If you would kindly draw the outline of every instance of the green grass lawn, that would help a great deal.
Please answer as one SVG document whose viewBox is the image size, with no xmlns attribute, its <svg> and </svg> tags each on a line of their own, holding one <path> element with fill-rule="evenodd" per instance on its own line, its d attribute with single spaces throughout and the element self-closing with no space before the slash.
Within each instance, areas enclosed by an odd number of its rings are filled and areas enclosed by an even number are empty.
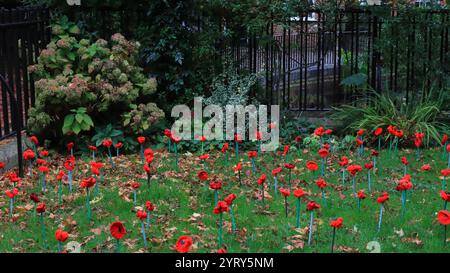
<svg viewBox="0 0 450 273">
<path fill-rule="evenodd" d="M 74 192 L 69 195 L 67 181 L 64 187 L 63 205 L 58 206 L 56 174 L 63 166 L 64 158 L 53 155 L 51 173 L 47 175 L 48 191 L 41 198 L 47 205 L 45 220 L 46 237 L 48 248 L 44 248 L 39 215 L 34 217 L 33 203 L 28 199 L 31 192 L 39 192 L 36 172 L 33 179 L 25 178 L 15 201 L 14 222 L 9 219 L 9 199 L 4 193 L 1 197 L 0 252 L 57 252 L 57 242 L 53 234 L 58 227 L 71 235 L 64 245 L 71 241 L 81 243 L 81 252 L 114 252 L 116 244 L 109 231 L 110 224 L 116 220 L 123 221 L 128 234 L 121 240 L 121 252 L 174 252 L 174 245 L 180 235 L 191 235 L 195 243 L 190 252 L 215 252 L 218 248 L 218 216 L 213 214 L 214 193 L 209 189 L 209 180 L 223 180 L 223 186 L 219 193 L 220 200 L 231 193 L 238 195 L 233 205 L 238 231 L 231 233 L 231 220 L 229 212 L 224 214 L 224 247 L 229 253 L 242 252 L 330 252 L 332 228 L 328 225 L 331 219 L 344 217 L 344 228 L 337 230 L 335 252 L 370 252 L 366 245 L 371 241 L 377 241 L 381 246 L 381 252 L 450 252 L 450 243 L 445 248 L 443 243 L 444 229 L 437 221 L 437 213 L 444 205 L 439 195 L 441 188 L 441 170 L 447 167 L 447 158 L 443 157 L 442 150 L 425 150 L 418 161 L 414 150 L 402 150 L 395 158 L 388 155 L 388 150 L 382 151 L 377 164 L 378 168 L 372 176 L 372 193 L 367 192 L 367 169 L 357 175 L 357 190 L 364 189 L 367 195 L 359 211 L 356 199 L 352 197 L 351 180 L 346 173 L 347 179 L 343 185 L 341 169 L 337 162 L 342 155 L 347 155 L 353 162 L 363 166 L 370 161 L 370 151 L 366 150 L 363 158 L 348 153 L 334 152 L 329 156 L 325 174 L 327 207 L 322 202 L 320 191 L 313 180 L 313 174 L 304 167 L 309 159 L 321 163 L 316 151 L 290 151 L 289 162 L 296 164 L 292 177 L 293 190 L 300 187 L 308 193 L 301 203 L 301 213 L 300 228 L 296 229 L 296 198 L 292 195 L 288 198 L 289 212 L 287 219 L 284 213 L 284 197 L 274 191 L 271 170 L 283 163 L 279 154 L 268 153 L 257 156 L 257 175 L 251 174 L 251 164 L 246 154 L 239 154 L 243 163 L 242 186 L 232 168 L 236 161 L 230 152 L 230 164 L 226 165 L 220 152 L 212 152 L 207 165 L 209 176 L 208 182 L 198 182 L 197 173 L 202 167 L 197 154 L 181 154 L 179 162 L 179 169 L 175 168 L 175 156 L 161 150 L 155 151 L 155 162 L 157 172 L 148 186 L 138 154 L 115 157 L 116 169 L 112 170 L 105 157 L 101 159 L 105 164 L 105 180 L 98 193 L 91 196 L 92 220 L 88 225 L 85 192 L 79 185 L 81 179 L 89 177 L 89 157 L 82 161 L 78 155 L 74 178 Z M 146 229 L 148 248 L 144 248 L 140 226 L 133 203 L 133 195 L 130 181 L 139 181 L 141 186 L 137 193 L 137 205 L 145 209 L 145 200 L 155 203 L 156 209 L 152 214 L 151 226 Z M 405 216 L 401 217 L 401 193 L 395 190 L 398 181 L 403 175 L 403 166 L 400 161 L 400 156 L 406 156 L 410 162 L 408 172 L 412 177 L 413 189 L 408 192 Z M 312 245 L 307 244 L 308 230 L 310 215 L 306 210 L 307 200 L 314 200 L 322 206 L 315 213 Z M 376 200 L 383 190 L 391 195 L 384 210 L 381 232 L 376 232 L 380 208 Z M 259 199 L 261 191 L 256 179 L 263 173 L 267 174 L 265 204 Z M 285 168 L 279 175 L 279 187 L 287 182 L 288 172 Z M 5 177 L 1 183 L 3 192 L 11 186 Z M 426 172 L 419 170 L 423 164 L 430 164 L 432 169 Z"/>
</svg>

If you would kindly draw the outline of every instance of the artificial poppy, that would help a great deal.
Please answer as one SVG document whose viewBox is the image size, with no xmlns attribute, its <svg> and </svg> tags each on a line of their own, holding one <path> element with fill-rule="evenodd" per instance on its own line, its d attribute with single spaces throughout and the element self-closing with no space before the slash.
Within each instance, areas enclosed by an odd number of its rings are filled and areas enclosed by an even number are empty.
<svg viewBox="0 0 450 273">
<path fill-rule="evenodd" d="M 358 199 L 362 200 L 366 198 L 365 192 L 361 190 L 359 192 L 358 190 L 357 197 Z"/>
<path fill-rule="evenodd" d="M 190 249 L 193 243 L 192 237 L 184 235 L 180 237 L 179 238 L 175 245 L 175 249 L 180 253 L 187 253 Z"/>
<path fill-rule="evenodd" d="M 249 151 L 248 153 L 248 157 L 251 158 L 255 158 L 257 155 L 257 151 Z"/>
<path fill-rule="evenodd" d="M 409 162 L 406 157 L 401 157 L 401 160 L 402 164 L 407 165 L 409 164 Z"/>
<path fill-rule="evenodd" d="M 220 181 L 211 181 L 210 184 L 210 189 L 217 190 L 221 189 L 222 187 L 222 182 Z"/>
<path fill-rule="evenodd" d="M 208 179 L 208 173 L 204 170 L 202 170 L 198 172 L 198 178 L 202 181 L 204 181 Z"/>
<path fill-rule="evenodd" d="M 106 139 L 102 141 L 102 145 L 106 147 L 107 148 L 111 147 L 113 143 L 112 140 L 108 139 Z"/>
<path fill-rule="evenodd" d="M 342 156 L 340 162 L 339 160 L 339 165 L 342 167 L 344 167 L 349 164 L 349 161 L 347 157 L 346 156 Z"/>
<path fill-rule="evenodd" d="M 224 200 L 228 205 L 232 205 L 233 201 L 236 199 L 236 195 L 232 193 L 233 194 L 229 194 Z"/>
<path fill-rule="evenodd" d="M 449 212 L 446 210 L 440 210 L 438 213 L 438 221 L 443 225 L 449 225 L 450 223 L 450 212 Z"/>
<path fill-rule="evenodd" d="M 293 191 L 293 193 L 296 198 L 300 198 L 304 196 L 305 194 L 305 192 L 301 189 L 297 189 Z"/>
<path fill-rule="evenodd" d="M 311 171 L 316 171 L 318 168 L 319 167 L 317 163 L 313 161 L 308 161 L 306 164 L 307 169 Z"/>
<path fill-rule="evenodd" d="M 155 207 L 153 203 L 150 201 L 146 201 L 146 204 L 145 204 L 147 211 L 154 211 Z"/>
<path fill-rule="evenodd" d="M 315 129 L 314 132 L 315 135 L 320 137 L 325 133 L 325 129 L 323 127 L 319 127 Z"/>
<path fill-rule="evenodd" d="M 229 208 L 226 202 L 224 201 L 218 201 L 216 206 L 213 210 L 213 213 L 216 214 L 222 213 L 224 212 L 228 212 L 229 210 Z"/>
<path fill-rule="evenodd" d="M 450 192 L 446 192 L 442 190 L 440 192 L 440 196 L 442 199 L 443 200 L 447 202 L 450 202 Z"/>
<path fill-rule="evenodd" d="M 140 183 L 134 181 L 131 183 L 131 187 L 134 189 L 138 189 L 140 187 Z"/>
<path fill-rule="evenodd" d="M 428 164 L 421 166 L 421 170 L 426 171 L 427 171 L 431 170 L 431 166 Z"/>
<path fill-rule="evenodd" d="M 57 241 L 61 242 L 65 242 L 68 238 L 69 235 L 68 232 L 66 232 L 60 229 L 57 229 L 55 232 L 55 237 Z"/>
<path fill-rule="evenodd" d="M 36 212 L 39 213 L 44 213 L 46 209 L 46 207 L 45 203 L 39 203 L 36 208 Z"/>
<path fill-rule="evenodd" d="M 360 136 L 362 136 L 364 134 L 365 130 L 364 129 L 360 129 L 357 131 L 357 135 Z"/>
<path fill-rule="evenodd" d="M 333 220 L 330 222 L 330 226 L 334 228 L 341 228 L 343 225 L 343 218 L 341 217 L 336 218 L 338 219 Z"/>
<path fill-rule="evenodd" d="M 377 199 L 377 202 L 381 204 L 383 204 L 387 201 L 389 200 L 389 194 L 387 192 L 383 192 Z"/>
<path fill-rule="evenodd" d="M 319 209 L 320 207 L 320 205 L 313 201 L 309 201 L 307 204 L 307 211 L 312 211 L 316 209 Z"/>
<path fill-rule="evenodd" d="M 126 230 L 122 222 L 118 221 L 114 222 L 110 225 L 110 232 L 113 237 L 118 240 L 124 237 L 126 233 Z"/>
<path fill-rule="evenodd" d="M 321 189 L 325 188 L 327 185 L 326 181 L 322 179 L 319 179 L 315 181 L 316 185 Z"/>
<path fill-rule="evenodd" d="M 294 169 L 295 167 L 295 165 L 291 163 L 285 163 L 284 166 L 285 168 L 290 169 Z"/>
<path fill-rule="evenodd" d="M 30 150 L 32 149 L 28 149 L 24 151 L 23 154 L 23 158 L 26 160 L 31 160 L 35 158 L 36 156 L 34 152 L 35 151 Z"/>
<path fill-rule="evenodd" d="M 367 170 L 373 169 L 374 165 L 372 162 L 368 162 L 370 163 L 367 163 L 364 165 L 365 169 L 369 169 Z"/>
<path fill-rule="evenodd" d="M 83 179 L 81 183 L 80 184 L 81 187 L 84 188 L 90 188 L 95 185 L 96 181 L 93 177 L 91 177 L 87 179 Z"/>
<path fill-rule="evenodd" d="M 49 154 L 50 153 L 46 150 L 42 150 L 40 153 L 41 156 L 43 157 L 47 157 Z"/>
<path fill-rule="evenodd" d="M 324 148 L 322 148 L 318 151 L 319 155 L 320 156 L 323 158 L 326 158 L 327 157 L 329 153 L 328 149 Z"/>
<path fill-rule="evenodd" d="M 282 169 L 283 168 L 279 167 L 272 170 L 272 176 L 274 177 L 278 175 L 282 170 Z"/>
<path fill-rule="evenodd" d="M 31 200 L 35 203 L 39 203 L 40 201 L 39 197 L 34 193 L 34 192 L 30 194 L 30 200 Z"/>
<path fill-rule="evenodd" d="M 441 174 L 445 177 L 449 176 L 450 174 L 450 169 L 443 169 L 442 171 L 441 169 Z"/>
<path fill-rule="evenodd" d="M 147 217 L 147 213 L 145 211 L 141 210 L 139 210 L 136 214 L 136 215 L 139 219 L 143 221 L 144 219 L 145 221 Z"/>
<path fill-rule="evenodd" d="M 289 189 L 281 188 L 279 190 L 281 194 L 285 197 L 286 197 L 290 196 L 290 192 Z"/>
<path fill-rule="evenodd" d="M 221 150 L 222 154 L 223 153 L 227 151 L 229 146 L 228 142 L 225 142 L 222 147 Z"/>
<path fill-rule="evenodd" d="M 119 142 L 115 144 L 115 148 L 117 149 L 121 149 L 123 147 L 123 143 L 121 142 Z"/>
<path fill-rule="evenodd" d="M 300 143 L 302 141 L 302 137 L 300 136 L 296 136 L 295 138 L 295 142 L 298 143 Z"/>
<path fill-rule="evenodd" d="M 39 143 L 38 138 L 37 137 L 33 135 L 33 136 L 30 137 L 30 141 L 34 143 L 36 145 L 40 144 Z"/>
<path fill-rule="evenodd" d="M 145 143 L 145 139 L 146 140 L 144 136 L 138 136 L 137 139 L 138 143 L 141 144 Z"/>
<path fill-rule="evenodd" d="M 356 165 L 350 165 L 347 167 L 347 171 L 352 175 L 354 176 L 355 175 L 362 170 L 362 167 L 360 165 L 354 164 Z"/>
<path fill-rule="evenodd" d="M 266 178 L 267 178 L 265 174 L 262 174 L 258 179 L 257 183 L 259 184 L 257 185 L 261 185 L 266 182 Z"/>
<path fill-rule="evenodd" d="M 20 191 L 16 188 L 11 189 L 13 190 L 6 190 L 5 193 L 10 199 L 14 198 L 19 192 Z"/>
<path fill-rule="evenodd" d="M 383 128 L 379 127 L 375 129 L 374 134 L 376 136 L 380 136 L 383 132 Z"/>
<path fill-rule="evenodd" d="M 69 152 L 72 150 L 75 145 L 74 142 L 70 142 L 67 144 L 67 148 Z"/>
</svg>

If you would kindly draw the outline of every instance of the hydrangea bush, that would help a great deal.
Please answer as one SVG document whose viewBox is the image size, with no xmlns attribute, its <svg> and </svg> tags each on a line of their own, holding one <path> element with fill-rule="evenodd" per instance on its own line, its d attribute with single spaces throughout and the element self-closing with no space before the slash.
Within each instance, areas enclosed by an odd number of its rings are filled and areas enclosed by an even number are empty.
<svg viewBox="0 0 450 273">
<path fill-rule="evenodd" d="M 155 93 L 157 84 L 155 79 L 146 77 L 136 62 L 136 58 L 140 43 L 126 40 L 121 34 L 114 34 L 109 42 L 100 38 L 94 42 L 84 39 L 79 40 L 70 33 L 61 33 L 62 29 L 55 25 L 51 31 L 57 39 L 49 43 L 39 56 L 37 64 L 30 66 L 29 70 L 33 75 L 35 80 L 36 96 L 35 106 L 29 110 L 28 126 L 30 130 L 36 133 L 47 133 L 51 132 L 53 136 L 61 136 L 65 116 L 69 114 L 71 110 L 83 107 L 87 108 L 87 113 L 93 120 L 95 125 L 113 122 L 121 122 L 127 129 L 141 131 L 146 129 L 163 117 L 164 113 L 154 103 L 150 103 L 151 95 Z"/>
</svg>

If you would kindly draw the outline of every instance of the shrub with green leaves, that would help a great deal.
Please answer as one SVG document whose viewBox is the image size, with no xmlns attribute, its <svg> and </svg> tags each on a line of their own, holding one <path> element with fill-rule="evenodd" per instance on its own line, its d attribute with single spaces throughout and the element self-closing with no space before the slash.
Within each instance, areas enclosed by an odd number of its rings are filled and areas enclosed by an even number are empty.
<svg viewBox="0 0 450 273">
<path fill-rule="evenodd" d="M 403 130 L 407 136 L 413 136 L 415 132 L 421 132 L 425 133 L 424 144 L 428 146 L 433 140 L 439 144 L 442 133 L 448 132 L 449 128 L 444 121 L 443 109 L 445 108 L 443 96 L 444 91 L 432 91 L 426 92 L 407 103 L 401 98 L 396 98 L 392 95 L 386 92 L 381 94 L 374 92 L 369 92 L 368 99 L 357 101 L 355 105 L 345 105 L 338 108 L 335 108 L 331 118 L 341 123 L 344 131 L 349 129 L 355 131 L 361 128 L 368 130 L 373 130 L 379 127 L 387 128 L 390 125 L 395 125 L 399 130 Z M 413 144 L 412 138 L 407 144 Z"/>
<path fill-rule="evenodd" d="M 147 105 L 142 114 L 152 118 L 141 117 L 147 121 L 139 127 L 148 128 L 165 114 L 154 104 L 149 104 L 151 95 L 155 93 L 157 84 L 155 78 L 147 78 L 137 64 L 136 59 L 140 43 L 126 40 L 121 34 L 114 34 L 109 42 L 99 38 L 95 43 L 85 39 L 77 40 L 76 33 L 71 25 L 67 23 L 65 28 L 55 24 L 52 31 L 57 35 L 57 39 L 49 43 L 38 58 L 38 63 L 29 67 L 29 71 L 34 75 L 36 91 L 36 105 L 29 110 L 28 128 L 35 133 L 45 133 L 49 136 L 57 137 L 64 133 L 78 133 L 82 130 L 87 131 L 92 127 L 91 123 L 98 125 L 120 120 L 130 132 L 137 126 L 136 120 L 125 124 L 124 120 L 135 111 L 132 105 Z M 85 109 L 85 115 L 92 118 L 91 122 L 70 123 L 72 110 L 81 109 Z M 67 125 L 63 124 L 68 114 Z M 80 119 L 79 113 L 73 117 Z"/>
</svg>

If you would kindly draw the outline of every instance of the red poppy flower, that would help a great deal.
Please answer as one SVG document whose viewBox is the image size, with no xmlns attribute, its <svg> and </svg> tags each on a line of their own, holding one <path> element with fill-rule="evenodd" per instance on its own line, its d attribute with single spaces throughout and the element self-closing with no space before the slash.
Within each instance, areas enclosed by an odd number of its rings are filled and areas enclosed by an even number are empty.
<svg viewBox="0 0 450 273">
<path fill-rule="evenodd" d="M 329 150 L 331 146 L 329 145 L 331 144 L 326 143 L 322 145 L 322 148 Z"/>
<path fill-rule="evenodd" d="M 441 143 L 442 145 L 446 145 L 445 144 L 448 140 L 449 139 L 448 135 L 444 134 L 442 138 Z"/>
<path fill-rule="evenodd" d="M 450 202 L 450 192 L 446 192 L 441 190 L 440 192 L 440 196 L 442 199 L 443 200 L 447 202 Z"/>
<path fill-rule="evenodd" d="M 387 128 L 389 134 L 394 135 L 395 135 L 396 130 L 396 126 L 391 125 L 390 124 Z"/>
<path fill-rule="evenodd" d="M 315 182 L 317 186 L 321 189 L 325 188 L 327 185 L 326 181 L 322 179 L 317 179 L 319 180 L 315 180 L 317 181 Z"/>
<path fill-rule="evenodd" d="M 401 179 L 397 185 L 396 188 L 397 191 L 402 191 L 411 189 L 412 187 L 413 186 L 408 177 L 405 177 Z"/>
<path fill-rule="evenodd" d="M 81 187 L 84 188 L 89 188 L 95 185 L 96 181 L 93 177 L 90 177 L 90 178 L 82 180 L 82 182 L 80 184 Z"/>
<path fill-rule="evenodd" d="M 272 176 L 274 177 L 278 175 L 282 170 L 282 169 L 283 168 L 279 167 L 272 170 Z"/>
<path fill-rule="evenodd" d="M 377 157 L 379 156 L 379 152 L 375 150 L 372 150 L 371 155 Z"/>
<path fill-rule="evenodd" d="M 319 209 L 320 207 L 320 205 L 313 201 L 309 201 L 307 204 L 307 211 L 313 211 L 315 209 Z"/>
<path fill-rule="evenodd" d="M 318 168 L 319 167 L 317 163 L 313 161 L 308 161 L 306 164 L 307 169 L 311 171 L 316 171 Z"/>
<path fill-rule="evenodd" d="M 176 144 L 180 143 L 181 142 L 181 138 L 172 133 L 171 137 L 171 141 L 175 143 Z"/>
<path fill-rule="evenodd" d="M 295 167 L 295 165 L 291 163 L 285 163 L 284 166 L 285 168 L 290 169 L 294 169 Z"/>
<path fill-rule="evenodd" d="M 234 168 L 235 172 L 237 172 L 241 170 L 242 170 L 242 165 L 240 161 Z"/>
<path fill-rule="evenodd" d="M 379 127 L 375 129 L 374 134 L 376 136 L 380 136 L 383 132 L 383 128 Z"/>
<path fill-rule="evenodd" d="M 442 171 L 441 169 L 441 174 L 445 177 L 449 176 L 450 174 L 450 169 L 443 169 Z"/>
<path fill-rule="evenodd" d="M 258 141 L 262 140 L 262 132 L 258 131 L 256 133 L 256 140 L 258 140 Z"/>
<path fill-rule="evenodd" d="M 43 165 L 47 163 L 48 162 L 44 159 L 38 158 L 37 160 L 36 158 L 36 163 L 39 165 Z"/>
<path fill-rule="evenodd" d="M 126 233 L 126 230 L 122 222 L 116 221 L 117 222 L 113 222 L 110 227 L 110 232 L 113 237 L 118 240 L 124 237 Z"/>
<path fill-rule="evenodd" d="M 402 164 L 407 165 L 409 164 L 409 162 L 406 157 L 401 157 L 401 160 Z"/>
<path fill-rule="evenodd" d="M 49 168 L 46 166 L 39 166 L 38 169 L 41 173 L 48 173 L 49 172 Z"/>
<path fill-rule="evenodd" d="M 61 181 L 65 175 L 64 171 L 61 171 L 57 174 L 56 179 L 59 181 Z"/>
<path fill-rule="evenodd" d="M 239 134 L 235 134 L 234 137 L 234 141 L 240 143 L 242 142 L 242 138 Z"/>
<path fill-rule="evenodd" d="M 366 198 L 365 192 L 363 190 L 359 190 L 361 191 L 358 191 L 357 196 L 358 199 L 362 200 Z"/>
<path fill-rule="evenodd" d="M 180 237 L 179 238 L 177 242 L 176 241 L 175 249 L 180 253 L 187 253 L 190 249 L 193 243 L 192 237 L 184 235 Z"/>
<path fill-rule="evenodd" d="M 208 173 L 206 171 L 202 170 L 198 172 L 198 178 L 202 181 L 204 181 L 208 179 Z"/>
<path fill-rule="evenodd" d="M 233 201 L 236 199 L 236 195 L 232 193 L 233 194 L 230 194 L 224 199 L 225 201 L 228 205 L 232 205 Z"/>
<path fill-rule="evenodd" d="M 333 220 L 330 222 L 330 226 L 334 228 L 341 228 L 343 225 L 343 218 L 341 217 L 336 218 L 338 219 Z"/>
<path fill-rule="evenodd" d="M 67 148 L 69 152 L 73 149 L 74 145 L 75 145 L 74 142 L 70 142 L 67 144 Z"/>
<path fill-rule="evenodd" d="M 96 146 L 90 145 L 89 144 L 88 149 L 91 151 L 97 151 L 98 150 Z"/>
<path fill-rule="evenodd" d="M 30 196 L 30 200 L 31 200 L 35 203 L 39 203 L 40 201 L 39 197 L 34 193 L 31 193 Z"/>
<path fill-rule="evenodd" d="M 111 147 L 112 143 L 113 144 L 112 140 L 108 139 L 106 139 L 102 141 L 102 145 L 107 148 Z"/>
<path fill-rule="evenodd" d="M 90 164 L 92 165 L 90 166 L 98 169 L 102 169 L 104 166 L 105 165 L 101 162 L 91 162 Z"/>
<path fill-rule="evenodd" d="M 40 153 L 41 157 L 47 157 L 49 154 L 50 153 L 46 150 L 42 150 Z"/>
<path fill-rule="evenodd" d="M 147 211 L 154 211 L 155 207 L 153 203 L 150 201 L 146 201 L 146 207 Z"/>
<path fill-rule="evenodd" d="M 151 172 L 151 169 L 149 165 L 148 164 L 144 164 L 143 168 L 144 170 L 144 172 L 149 173 Z"/>
<path fill-rule="evenodd" d="M 248 157 L 251 158 L 255 158 L 257 155 L 257 151 L 249 151 L 248 153 Z"/>
<path fill-rule="evenodd" d="M 285 157 L 289 151 L 289 147 L 290 149 L 289 145 L 285 145 L 284 148 L 282 155 L 283 156 Z"/>
<path fill-rule="evenodd" d="M 364 134 L 365 130 L 363 129 L 359 129 L 357 132 L 357 136 L 362 136 Z"/>
<path fill-rule="evenodd" d="M 269 122 L 268 127 L 271 129 L 275 129 L 276 127 L 276 123 L 274 122 L 270 123 Z"/>
<path fill-rule="evenodd" d="M 210 189 L 217 190 L 221 189 L 222 185 L 222 182 L 220 181 L 211 181 L 210 184 Z"/>
<path fill-rule="evenodd" d="M 169 138 L 171 138 L 172 133 L 171 132 L 169 129 L 165 129 L 164 131 L 164 135 Z"/>
<path fill-rule="evenodd" d="M 0 169 L 3 169 L 5 167 L 5 163 L 4 162 L 0 162 Z"/>
<path fill-rule="evenodd" d="M 17 174 L 18 173 L 12 172 L 7 175 L 9 180 L 11 181 L 9 182 L 16 183 L 20 182 L 21 179 L 20 178 Z"/>
<path fill-rule="evenodd" d="M 208 159 L 209 159 L 209 155 L 207 154 L 203 154 L 205 155 L 200 155 L 199 158 L 200 160 L 204 161 Z"/>
<path fill-rule="evenodd" d="M 205 142 L 207 140 L 205 136 L 200 136 L 199 139 L 200 142 Z"/>
<path fill-rule="evenodd" d="M 440 210 L 438 213 L 438 221 L 443 225 L 449 225 L 450 223 L 450 213 L 446 210 Z"/>
<path fill-rule="evenodd" d="M 373 168 L 374 166 L 375 165 L 371 162 L 367 163 L 364 165 L 365 168 L 369 170 Z"/>
<path fill-rule="evenodd" d="M 39 143 L 38 138 L 37 137 L 33 135 L 33 136 L 30 137 L 30 141 L 34 143 L 36 145 L 40 144 Z"/>
<path fill-rule="evenodd" d="M 6 190 L 5 193 L 10 199 L 14 198 L 19 192 L 20 191 L 16 188 L 11 189 L 13 190 Z"/>
<path fill-rule="evenodd" d="M 333 131 L 332 129 L 326 129 L 325 132 L 325 134 L 330 135 L 334 132 Z"/>
<path fill-rule="evenodd" d="M 136 214 L 136 215 L 139 219 L 143 221 L 144 219 L 145 221 L 147 217 L 147 213 L 145 211 L 139 210 Z"/>
<path fill-rule="evenodd" d="M 359 146 L 363 145 L 365 143 L 363 141 L 357 138 L 358 139 L 355 139 L 356 144 Z"/>
<path fill-rule="evenodd" d="M 123 147 L 123 143 L 122 142 L 118 142 L 115 146 L 116 149 L 119 149 Z"/>
<path fill-rule="evenodd" d="M 395 136 L 398 138 L 403 138 L 404 134 L 403 130 L 400 130 L 395 132 Z"/>
<path fill-rule="evenodd" d="M 323 127 L 319 127 L 315 129 L 314 132 L 315 135 L 320 137 L 325 133 L 325 129 Z"/>
<path fill-rule="evenodd" d="M 325 158 L 328 156 L 329 152 L 327 149 L 323 148 L 318 151 L 320 157 Z"/>
<path fill-rule="evenodd" d="M 344 167 L 349 164 L 349 161 L 347 157 L 346 156 L 342 156 L 340 161 L 339 162 L 340 166 L 343 167 Z"/>
<path fill-rule="evenodd" d="M 131 187 L 134 189 L 138 189 L 140 187 L 140 183 L 132 181 L 134 182 L 131 183 Z"/>
<path fill-rule="evenodd" d="M 39 203 L 36 208 L 36 212 L 39 213 L 44 213 L 46 209 L 46 207 L 45 203 Z"/>
<path fill-rule="evenodd" d="M 450 145 L 449 143 L 446 147 L 446 151 L 450 153 Z"/>
<path fill-rule="evenodd" d="M 359 165 L 349 165 L 347 168 L 347 170 L 351 175 L 355 175 L 362 170 L 362 167 Z"/>
<path fill-rule="evenodd" d="M 424 164 L 421 168 L 421 170 L 426 171 L 427 171 L 431 170 L 431 166 L 427 164 L 425 166 Z"/>
<path fill-rule="evenodd" d="M 279 190 L 281 194 L 285 197 L 286 197 L 290 196 L 290 192 L 289 189 L 281 188 Z"/>
<path fill-rule="evenodd" d="M 61 242 L 65 242 L 67 240 L 69 235 L 68 232 L 62 231 L 61 229 L 57 229 L 55 232 L 55 236 L 56 240 L 57 240 Z"/>
<path fill-rule="evenodd" d="M 296 198 L 300 198 L 305 195 L 305 192 L 301 189 L 297 189 L 293 191 L 293 193 Z"/>
<path fill-rule="evenodd" d="M 74 169 L 75 165 L 75 160 L 73 156 L 70 156 L 65 160 L 64 165 L 65 169 L 69 171 L 72 171 Z"/>
<path fill-rule="evenodd" d="M 228 150 L 229 144 L 226 142 L 225 142 L 222 147 L 221 150 L 222 153 L 226 152 Z"/>
<path fill-rule="evenodd" d="M 266 182 L 266 178 L 267 178 L 265 174 L 262 174 L 258 179 L 257 183 L 259 184 L 257 185 L 261 185 Z"/>
<path fill-rule="evenodd" d="M 144 144 L 146 139 L 145 138 L 144 136 L 139 136 L 138 135 L 137 140 L 139 144 Z"/>
<path fill-rule="evenodd" d="M 222 213 L 224 212 L 228 212 L 229 210 L 229 208 L 226 202 L 224 201 L 218 201 L 217 205 L 216 206 L 213 210 L 213 213 L 216 214 Z"/>
<path fill-rule="evenodd" d="M 35 158 L 36 156 L 34 152 L 30 149 L 28 149 L 24 151 L 23 154 L 23 158 L 26 160 L 31 160 Z"/>
<path fill-rule="evenodd" d="M 302 137 L 300 136 L 296 136 L 295 138 L 295 142 L 298 143 L 300 143 L 302 141 Z"/>
<path fill-rule="evenodd" d="M 377 202 L 381 204 L 383 204 L 387 201 L 389 200 L 389 194 L 387 192 L 383 192 L 377 199 Z"/>
<path fill-rule="evenodd" d="M 227 253 L 227 250 L 223 248 L 219 249 L 215 252 L 218 253 L 222 254 Z"/>
<path fill-rule="evenodd" d="M 152 156 L 145 156 L 145 162 L 149 165 L 151 165 L 153 163 L 154 159 L 154 157 Z"/>
</svg>

